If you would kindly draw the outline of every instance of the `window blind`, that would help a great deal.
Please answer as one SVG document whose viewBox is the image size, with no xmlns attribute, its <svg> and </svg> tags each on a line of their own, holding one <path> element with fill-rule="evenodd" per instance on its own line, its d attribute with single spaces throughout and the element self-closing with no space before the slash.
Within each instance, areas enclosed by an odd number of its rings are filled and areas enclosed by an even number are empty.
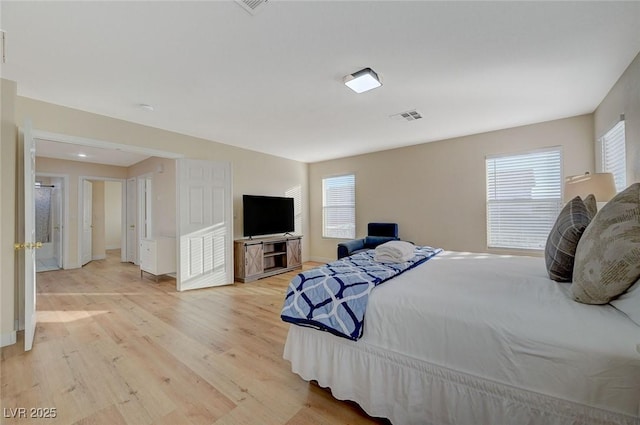
<svg viewBox="0 0 640 425">
<path fill-rule="evenodd" d="M 323 179 L 323 237 L 334 238 L 342 238 L 351 239 L 355 238 L 355 175 L 344 175 Z"/>
<path fill-rule="evenodd" d="M 489 247 L 539 250 L 544 249 L 548 235 L 562 207 L 562 155 L 560 147 L 510 155 L 490 156 L 486 158 L 487 204 L 487 230 Z"/>
<path fill-rule="evenodd" d="M 613 174 L 615 183 L 616 189 L 619 192 L 626 188 L 626 153 L 625 130 L 625 121 L 621 120 L 601 138 L 602 156 L 602 170 Z"/>
</svg>

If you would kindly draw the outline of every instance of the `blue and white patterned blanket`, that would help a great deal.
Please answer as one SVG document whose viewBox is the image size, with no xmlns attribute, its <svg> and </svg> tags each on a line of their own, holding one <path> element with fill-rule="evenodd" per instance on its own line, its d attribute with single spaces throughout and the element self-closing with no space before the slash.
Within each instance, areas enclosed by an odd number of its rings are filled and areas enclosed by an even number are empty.
<svg viewBox="0 0 640 425">
<path fill-rule="evenodd" d="M 359 339 L 362 335 L 364 318 L 369 296 L 374 287 L 426 261 L 439 253 L 443 249 L 424 246 L 415 248 L 416 255 L 409 261 L 401 263 L 382 263 L 374 261 L 375 250 L 370 250 L 347 257 L 299 274 L 290 282 L 281 316 L 283 321 L 327 331 L 339 336 L 354 340 Z"/>
</svg>

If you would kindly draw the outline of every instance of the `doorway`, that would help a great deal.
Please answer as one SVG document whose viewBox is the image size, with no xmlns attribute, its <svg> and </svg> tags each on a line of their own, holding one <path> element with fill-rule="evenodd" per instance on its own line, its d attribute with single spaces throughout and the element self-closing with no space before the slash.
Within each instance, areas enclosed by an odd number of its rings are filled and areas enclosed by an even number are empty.
<svg viewBox="0 0 640 425">
<path fill-rule="evenodd" d="M 107 250 L 120 250 L 121 261 L 126 261 L 127 240 L 125 227 L 126 223 L 126 201 L 127 197 L 125 180 L 105 177 L 94 177 L 80 176 L 78 188 L 83 188 L 79 194 L 79 203 L 78 217 L 82 217 L 78 230 L 79 255 L 82 267 L 94 260 L 102 260 L 107 258 Z"/>
<path fill-rule="evenodd" d="M 42 173 L 37 173 L 34 191 L 35 223 L 35 229 L 36 243 L 41 243 L 41 248 L 36 251 L 36 272 L 49 271 L 63 269 L 66 263 L 66 245 L 67 234 L 66 229 L 67 215 L 66 198 L 68 182 L 68 176 Z"/>
</svg>

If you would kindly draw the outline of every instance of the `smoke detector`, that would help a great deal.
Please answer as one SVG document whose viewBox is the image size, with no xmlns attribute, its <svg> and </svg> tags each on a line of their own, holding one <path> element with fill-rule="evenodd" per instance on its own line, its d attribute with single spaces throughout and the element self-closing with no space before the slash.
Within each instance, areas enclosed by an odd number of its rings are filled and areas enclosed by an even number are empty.
<svg viewBox="0 0 640 425">
<path fill-rule="evenodd" d="M 241 6 L 245 10 L 252 15 L 256 15 L 269 0 L 235 0 L 235 2 Z"/>
</svg>

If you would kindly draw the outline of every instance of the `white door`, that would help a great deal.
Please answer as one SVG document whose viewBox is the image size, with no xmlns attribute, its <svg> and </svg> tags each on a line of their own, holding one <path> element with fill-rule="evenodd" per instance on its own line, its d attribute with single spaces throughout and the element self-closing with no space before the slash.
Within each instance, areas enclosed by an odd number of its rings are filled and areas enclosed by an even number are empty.
<svg viewBox="0 0 640 425">
<path fill-rule="evenodd" d="M 136 212 L 137 198 L 137 186 L 136 178 L 127 179 L 126 194 L 126 227 L 127 231 L 126 236 L 126 261 L 136 264 L 138 264 L 138 248 L 136 226 L 137 216 Z"/>
<path fill-rule="evenodd" d="M 35 144 L 32 136 L 31 121 L 25 121 L 23 132 L 24 154 L 24 205 L 25 233 L 24 237 L 25 247 L 25 263 L 24 267 L 25 279 L 25 319 L 24 317 L 25 331 L 24 335 L 25 341 L 25 351 L 31 350 L 33 345 L 36 323 L 36 271 L 35 264 L 36 258 L 35 251 L 36 247 L 35 228 L 35 200 L 34 196 L 35 178 Z"/>
<path fill-rule="evenodd" d="M 60 186 L 62 179 L 57 179 L 55 186 L 52 190 L 51 195 L 52 232 L 53 254 L 54 259 L 58 268 L 62 268 L 62 219 L 63 215 L 62 210 L 62 190 Z"/>
<path fill-rule="evenodd" d="M 177 287 L 179 291 L 230 284 L 233 283 L 232 260 L 232 217 L 231 168 L 230 164 L 198 160 L 179 159 L 178 164 L 178 245 L 178 266 Z"/>
<path fill-rule="evenodd" d="M 82 259 L 81 263 L 82 267 L 92 260 L 92 183 L 87 180 L 83 180 L 83 190 L 82 227 L 83 231 L 82 236 Z"/>
</svg>

